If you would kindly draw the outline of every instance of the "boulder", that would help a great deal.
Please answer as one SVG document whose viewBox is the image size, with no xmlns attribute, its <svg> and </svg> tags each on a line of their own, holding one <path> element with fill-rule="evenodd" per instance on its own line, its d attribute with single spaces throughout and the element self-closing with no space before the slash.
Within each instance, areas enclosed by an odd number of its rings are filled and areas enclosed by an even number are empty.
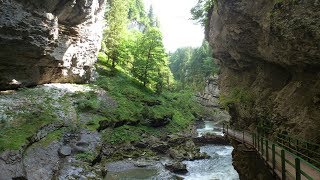
<svg viewBox="0 0 320 180">
<path fill-rule="evenodd" d="M 171 158 L 172 158 L 176 160 L 183 160 L 184 158 L 183 154 L 182 154 L 176 149 L 170 148 L 168 152 Z"/>
<path fill-rule="evenodd" d="M 153 144 L 151 147 L 151 149 L 157 152 L 162 153 L 167 153 L 165 152 L 169 149 L 169 145 L 165 142 L 159 142 L 161 143 Z"/>
<path fill-rule="evenodd" d="M 64 146 L 63 146 L 58 150 L 60 151 L 58 151 L 60 156 L 63 157 L 70 156 L 72 151 L 72 148 L 70 146 L 66 145 Z"/>
<path fill-rule="evenodd" d="M 169 170 L 171 172 L 180 174 L 184 174 L 188 172 L 187 169 L 186 164 L 185 164 L 181 162 L 170 162 L 166 164 L 165 163 L 165 168 Z"/>
</svg>

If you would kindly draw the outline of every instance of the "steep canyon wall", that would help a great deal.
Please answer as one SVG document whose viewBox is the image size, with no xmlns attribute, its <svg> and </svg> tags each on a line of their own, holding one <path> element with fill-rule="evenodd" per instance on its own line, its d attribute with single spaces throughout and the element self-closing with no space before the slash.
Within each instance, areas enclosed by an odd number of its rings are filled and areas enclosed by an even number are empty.
<svg viewBox="0 0 320 180">
<path fill-rule="evenodd" d="M 320 143 L 320 44 L 320 2 L 316 0 L 254 0 L 218 0 L 209 18 L 209 22 L 206 35 L 214 51 L 214 55 L 221 67 L 219 78 L 219 83 L 221 94 L 232 99 L 235 91 L 241 94 L 240 101 L 228 104 L 233 124 L 239 127 L 249 127 L 253 129 L 260 123 L 265 123 L 279 132 L 286 132 Z"/>
<path fill-rule="evenodd" d="M 89 81 L 92 76 L 92 69 L 97 57 L 97 53 L 100 47 L 102 35 L 105 0 L 2 0 L 0 2 L 0 90 L 53 82 L 71 82 L 80 83 Z"/>
</svg>

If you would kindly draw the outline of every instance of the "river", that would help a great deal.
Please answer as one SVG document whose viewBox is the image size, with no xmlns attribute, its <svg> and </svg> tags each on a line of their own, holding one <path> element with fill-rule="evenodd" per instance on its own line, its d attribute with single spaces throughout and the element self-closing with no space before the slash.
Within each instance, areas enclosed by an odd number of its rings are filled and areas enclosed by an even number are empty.
<svg viewBox="0 0 320 180">
<path fill-rule="evenodd" d="M 239 178 L 237 171 L 234 168 L 232 164 L 232 156 L 231 154 L 233 150 L 232 146 L 209 145 L 205 145 L 200 147 L 201 152 L 205 152 L 212 157 L 207 159 L 192 161 L 182 161 L 187 165 L 188 173 L 184 175 L 179 175 L 177 176 L 182 177 L 186 180 L 238 180 Z M 152 180 L 163 179 L 173 179 L 172 173 L 169 172 L 163 168 L 163 164 L 167 161 L 165 159 L 155 163 L 151 166 L 146 168 L 138 168 L 133 165 L 131 161 L 122 161 L 109 164 L 108 168 L 109 172 L 106 179 L 111 180 L 128 180 L 143 179 L 147 180 L 152 179 Z M 197 131 L 199 136 L 205 133 L 214 133 L 219 135 L 223 135 L 221 128 L 216 127 L 215 123 L 210 121 L 205 121 L 197 125 Z"/>
</svg>

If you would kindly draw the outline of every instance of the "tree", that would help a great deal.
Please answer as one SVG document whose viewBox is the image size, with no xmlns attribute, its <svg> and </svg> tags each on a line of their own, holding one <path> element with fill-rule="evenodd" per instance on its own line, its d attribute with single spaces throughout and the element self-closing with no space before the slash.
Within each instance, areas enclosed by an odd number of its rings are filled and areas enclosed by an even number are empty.
<svg viewBox="0 0 320 180">
<path fill-rule="evenodd" d="M 208 25 L 208 15 L 212 14 L 210 12 L 213 10 L 214 6 L 217 6 L 217 0 L 198 0 L 198 2 L 191 10 L 192 20 L 194 20 L 201 24 L 204 28 L 205 27 Z"/>
<path fill-rule="evenodd" d="M 107 3 L 109 8 L 106 16 L 107 26 L 107 27 L 104 32 L 104 43 L 106 47 L 106 53 L 109 61 L 111 59 L 112 69 L 114 69 L 119 58 L 119 47 L 121 43 L 121 39 L 126 29 L 128 13 L 127 1 L 125 0 L 108 0 Z"/>
<path fill-rule="evenodd" d="M 174 53 L 170 55 L 170 68 L 176 81 L 180 82 L 183 89 L 187 85 L 193 89 L 197 90 L 203 83 L 205 78 L 211 75 L 214 75 L 217 71 L 217 66 L 214 64 L 212 56 L 212 51 L 208 43 L 205 40 L 200 48 L 183 48 L 177 49 Z"/>
<path fill-rule="evenodd" d="M 156 19 L 153 11 L 153 7 L 151 4 L 150 6 L 148 16 L 149 22 L 149 26 L 152 27 L 156 27 L 156 22 L 157 24 Z"/>
<path fill-rule="evenodd" d="M 133 64 L 132 72 L 133 76 L 140 80 L 143 84 L 145 86 L 159 82 L 160 82 L 159 77 L 162 76 L 163 68 L 165 66 L 167 66 L 166 61 L 166 55 L 164 47 L 162 41 L 162 35 L 158 28 L 149 28 L 143 36 L 138 41 L 138 45 Z M 163 78 L 160 78 L 162 82 Z"/>
</svg>

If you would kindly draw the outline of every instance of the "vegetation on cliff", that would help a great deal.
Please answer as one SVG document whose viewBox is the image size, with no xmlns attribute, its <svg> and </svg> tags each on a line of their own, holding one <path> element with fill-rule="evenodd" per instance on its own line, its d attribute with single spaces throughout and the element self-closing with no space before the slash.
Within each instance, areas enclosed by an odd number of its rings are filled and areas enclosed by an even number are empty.
<svg viewBox="0 0 320 180">
<path fill-rule="evenodd" d="M 215 7 L 213 6 L 217 6 L 217 0 L 198 0 L 197 4 L 191 9 L 192 19 L 199 23 L 204 27 L 207 27 L 209 18 L 211 14 L 212 10 Z"/>
</svg>

